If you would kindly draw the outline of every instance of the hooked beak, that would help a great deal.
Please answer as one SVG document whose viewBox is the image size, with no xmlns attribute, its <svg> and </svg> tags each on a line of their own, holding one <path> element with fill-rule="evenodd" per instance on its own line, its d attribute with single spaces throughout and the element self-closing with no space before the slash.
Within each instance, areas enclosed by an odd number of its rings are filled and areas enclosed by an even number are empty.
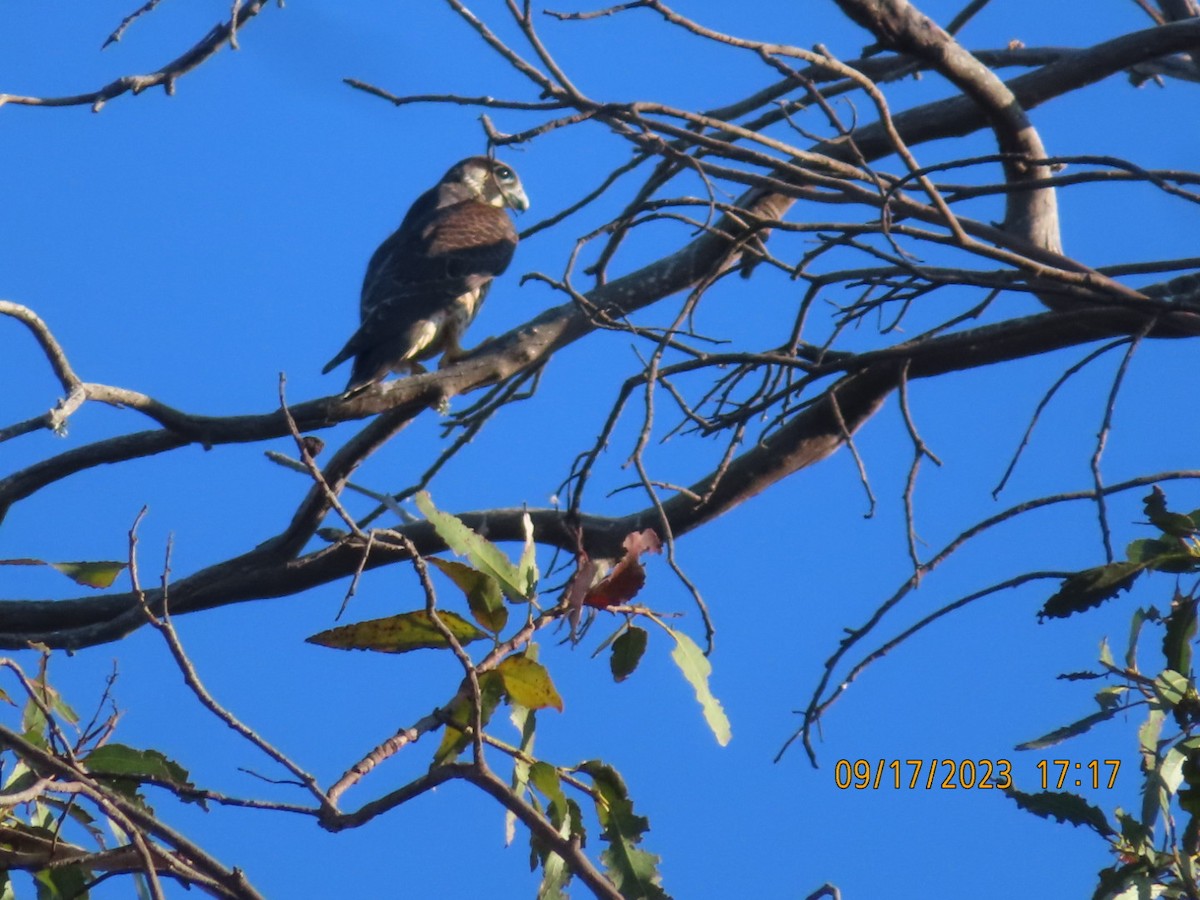
<svg viewBox="0 0 1200 900">
<path fill-rule="evenodd" d="M 506 204 L 518 213 L 528 210 L 530 205 L 529 201 L 522 187 L 517 186 L 503 192 Z"/>
</svg>

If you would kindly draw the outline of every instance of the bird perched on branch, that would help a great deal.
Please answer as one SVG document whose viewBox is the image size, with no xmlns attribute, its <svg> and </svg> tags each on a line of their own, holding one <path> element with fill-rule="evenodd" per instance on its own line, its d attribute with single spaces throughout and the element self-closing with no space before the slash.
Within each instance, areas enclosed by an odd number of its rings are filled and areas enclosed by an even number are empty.
<svg viewBox="0 0 1200 900">
<path fill-rule="evenodd" d="M 505 207 L 524 212 L 530 205 L 517 174 L 509 165 L 478 155 L 460 161 L 412 205 L 397 230 L 380 245 L 369 261 L 361 292 L 359 328 L 323 370 L 326 374 L 351 357 L 355 358 L 346 394 L 382 379 L 391 372 L 411 374 L 424 371 L 421 362 L 442 353 L 442 366 L 466 354 L 459 340 L 481 306 L 493 279 L 507 270 L 519 238 Z"/>
</svg>

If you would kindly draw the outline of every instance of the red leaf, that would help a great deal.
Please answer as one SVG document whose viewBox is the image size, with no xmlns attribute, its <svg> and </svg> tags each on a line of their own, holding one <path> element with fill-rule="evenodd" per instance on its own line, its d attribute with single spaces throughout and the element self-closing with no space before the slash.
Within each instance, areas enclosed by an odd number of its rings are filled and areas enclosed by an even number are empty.
<svg viewBox="0 0 1200 900">
<path fill-rule="evenodd" d="M 640 532 L 631 532 L 625 539 L 623 546 L 627 554 L 632 554 L 635 558 L 646 552 L 657 553 L 661 552 L 662 546 L 660 538 L 653 529 L 648 528 Z"/>
<path fill-rule="evenodd" d="M 602 609 L 626 603 L 638 594 L 645 582 L 645 571 L 639 557 L 646 552 L 656 553 L 661 552 L 661 541 L 653 529 L 646 529 L 640 532 L 631 532 L 623 543 L 626 553 L 607 576 L 590 588 L 582 600 L 583 605 Z"/>
<path fill-rule="evenodd" d="M 564 592 L 569 612 L 569 619 L 573 635 L 578 626 L 585 597 L 589 591 L 596 571 L 596 565 L 584 554 L 580 554 L 577 560 L 577 569 L 568 584 Z"/>
<path fill-rule="evenodd" d="M 626 555 L 607 576 L 589 590 L 583 601 L 585 605 L 597 608 L 606 608 L 624 603 L 633 598 L 640 590 L 645 582 L 645 571 L 637 557 Z"/>
</svg>

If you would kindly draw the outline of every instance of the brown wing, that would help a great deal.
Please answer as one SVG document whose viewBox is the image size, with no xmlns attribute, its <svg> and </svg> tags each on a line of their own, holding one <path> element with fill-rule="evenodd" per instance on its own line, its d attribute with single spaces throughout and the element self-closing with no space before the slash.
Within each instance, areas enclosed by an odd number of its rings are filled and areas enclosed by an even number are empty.
<svg viewBox="0 0 1200 900">
<path fill-rule="evenodd" d="M 511 220 L 505 210 L 475 201 L 465 201 L 431 211 L 429 215 L 405 223 L 379 247 L 369 263 L 362 288 L 361 307 L 364 322 L 375 306 L 398 292 L 406 294 L 411 286 L 433 289 L 433 293 L 458 295 L 466 280 L 490 279 L 504 272 L 511 261 L 519 238 Z"/>
<path fill-rule="evenodd" d="M 460 298 L 471 296 L 470 315 L 477 311 L 480 298 L 493 278 L 507 269 L 519 238 L 511 220 L 505 210 L 472 200 L 437 206 L 439 188 L 420 197 L 399 228 L 375 252 L 367 268 L 360 305 L 361 325 L 344 348 L 326 367 L 327 372 L 350 356 L 356 357 L 349 388 L 378 379 L 402 364 L 435 355 L 441 347 L 440 329 Z"/>
</svg>

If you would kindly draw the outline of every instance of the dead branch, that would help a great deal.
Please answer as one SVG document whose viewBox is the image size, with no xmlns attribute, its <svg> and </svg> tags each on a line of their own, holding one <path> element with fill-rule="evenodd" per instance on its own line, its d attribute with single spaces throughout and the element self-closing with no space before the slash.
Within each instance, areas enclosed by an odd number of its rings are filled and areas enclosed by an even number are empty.
<svg viewBox="0 0 1200 900">
<path fill-rule="evenodd" d="M 90 104 L 93 112 L 99 112 L 107 102 L 126 93 L 139 94 L 152 87 L 163 86 L 168 95 L 174 95 L 177 80 L 214 56 L 227 41 L 236 49 L 236 32 L 247 22 L 259 13 L 270 0 L 248 0 L 245 5 L 235 4 L 233 13 L 228 21 L 216 25 L 199 41 L 185 53 L 150 74 L 123 76 L 96 90 L 74 95 L 51 97 L 28 96 L 0 93 L 0 107 L 8 104 L 38 107 L 58 107 Z M 153 2 L 126 19 L 109 38 L 105 45 L 119 39 L 124 30 L 133 19 L 153 6 Z"/>
</svg>

